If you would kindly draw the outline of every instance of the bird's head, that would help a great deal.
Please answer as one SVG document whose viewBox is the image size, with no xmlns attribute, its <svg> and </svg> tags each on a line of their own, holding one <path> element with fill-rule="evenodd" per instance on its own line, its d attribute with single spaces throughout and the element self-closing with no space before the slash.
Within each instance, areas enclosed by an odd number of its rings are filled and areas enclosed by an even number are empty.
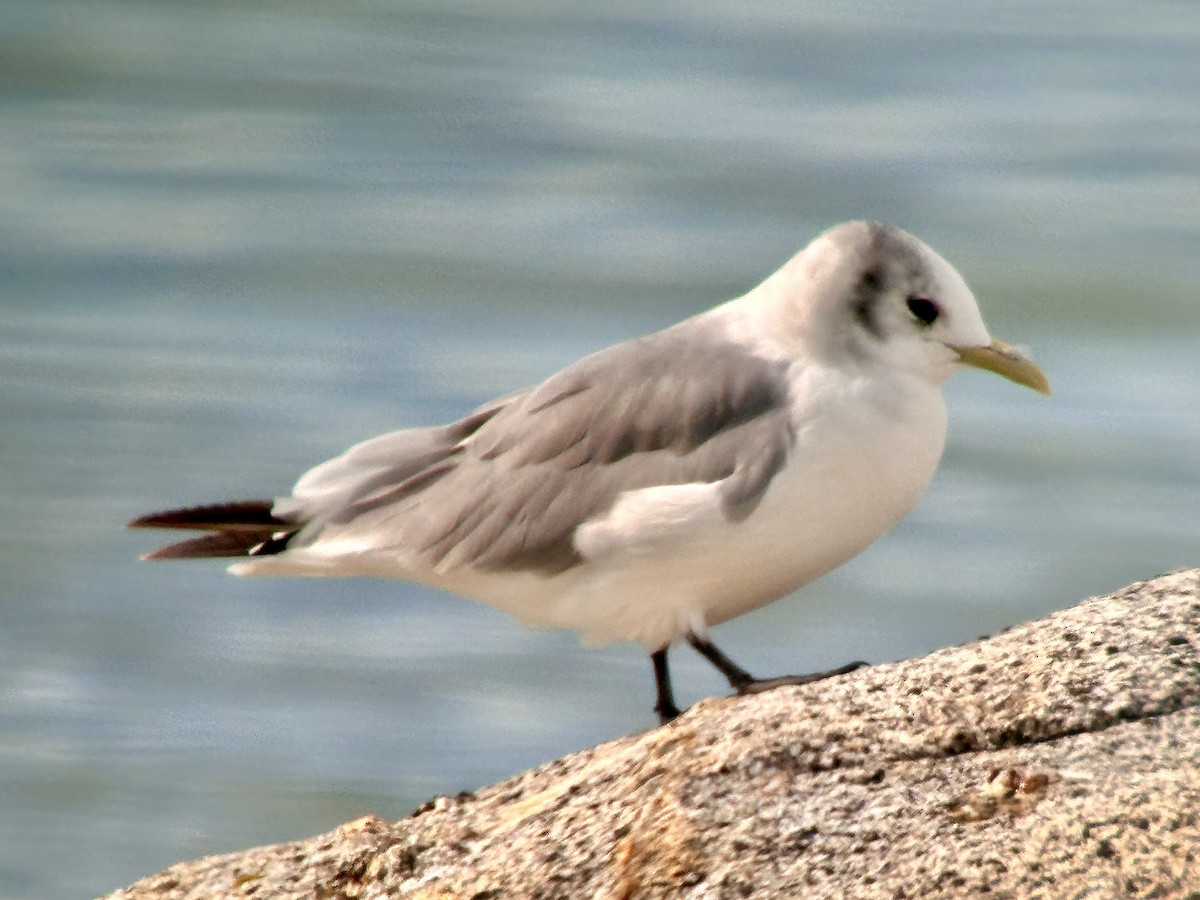
<svg viewBox="0 0 1200 900">
<path fill-rule="evenodd" d="M 959 273 L 928 245 L 899 228 L 872 222 L 857 221 L 839 225 L 819 236 L 780 271 L 776 288 L 782 288 L 792 309 L 799 312 L 798 328 L 828 352 L 856 357 L 865 364 L 884 364 L 939 383 L 964 365 L 993 371 L 1015 382 L 1049 394 L 1047 378 L 1027 356 L 1006 343 L 992 338 L 983 322 L 975 298 Z"/>
</svg>

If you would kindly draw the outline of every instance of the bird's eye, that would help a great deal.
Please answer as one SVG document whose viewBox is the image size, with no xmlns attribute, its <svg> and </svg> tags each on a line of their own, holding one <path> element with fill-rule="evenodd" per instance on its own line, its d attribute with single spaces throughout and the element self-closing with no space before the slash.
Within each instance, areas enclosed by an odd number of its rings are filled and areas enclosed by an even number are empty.
<svg viewBox="0 0 1200 900">
<path fill-rule="evenodd" d="M 907 305 L 909 310 L 923 325 L 928 326 L 933 324 L 939 316 L 941 311 L 936 302 L 928 298 L 919 296 L 914 296 L 907 299 Z"/>
</svg>

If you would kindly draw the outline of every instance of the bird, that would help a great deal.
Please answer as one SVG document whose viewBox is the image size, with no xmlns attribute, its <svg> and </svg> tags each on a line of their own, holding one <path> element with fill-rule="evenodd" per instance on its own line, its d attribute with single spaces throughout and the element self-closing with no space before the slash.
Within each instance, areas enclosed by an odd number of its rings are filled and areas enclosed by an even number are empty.
<svg viewBox="0 0 1200 900">
<path fill-rule="evenodd" d="M 655 711 L 664 725 L 680 715 L 669 674 L 668 649 L 686 641 L 722 673 L 738 696 L 840 675 L 864 665 L 860 660 L 825 672 L 756 679 L 711 642 L 710 628 L 771 603 L 848 561 L 893 527 L 929 486 L 945 446 L 947 418 L 941 384 L 964 366 L 986 370 L 1048 395 L 1048 379 L 1027 353 L 991 336 L 964 278 L 928 244 L 896 226 L 856 220 L 826 230 L 749 292 L 659 331 L 595 351 L 536 385 L 489 402 L 450 424 L 394 431 L 363 441 L 307 471 L 286 496 L 172 509 L 135 518 L 129 527 L 198 530 L 206 533 L 147 553 L 143 559 L 232 558 L 231 573 L 249 576 L 378 576 L 430 586 L 499 608 L 529 626 L 576 630 L 588 646 L 617 640 L 639 643 L 650 657 L 655 683 Z"/>
</svg>

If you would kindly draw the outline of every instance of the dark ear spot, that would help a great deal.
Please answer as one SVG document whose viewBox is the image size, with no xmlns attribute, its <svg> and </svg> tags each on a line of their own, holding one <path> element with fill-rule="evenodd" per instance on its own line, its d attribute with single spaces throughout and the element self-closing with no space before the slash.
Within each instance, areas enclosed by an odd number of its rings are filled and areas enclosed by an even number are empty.
<svg viewBox="0 0 1200 900">
<path fill-rule="evenodd" d="M 855 318 L 864 329 L 877 338 L 882 338 L 881 330 L 877 321 L 877 307 L 883 288 L 883 273 L 878 267 L 872 267 L 863 272 L 856 290 L 853 303 L 853 310 Z"/>
</svg>

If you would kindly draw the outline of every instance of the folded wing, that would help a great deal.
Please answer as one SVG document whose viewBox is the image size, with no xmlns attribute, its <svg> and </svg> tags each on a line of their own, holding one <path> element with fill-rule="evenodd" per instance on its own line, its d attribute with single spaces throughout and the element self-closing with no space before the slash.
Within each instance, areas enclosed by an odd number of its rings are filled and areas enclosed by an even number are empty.
<svg viewBox="0 0 1200 900">
<path fill-rule="evenodd" d="M 614 346 L 581 360 L 534 388 L 483 407 L 461 421 L 443 427 L 395 432 L 360 444 L 302 476 L 291 496 L 272 503 L 237 504 L 143 517 L 136 526 L 210 528 L 216 535 L 158 550 L 151 557 L 258 555 L 321 545 L 355 548 L 353 552 L 396 552 L 435 572 L 466 566 L 487 570 L 532 570 L 552 575 L 581 561 L 572 539 L 579 525 L 606 512 L 623 492 L 662 485 L 718 482 L 722 513 L 734 521 L 751 513 L 785 460 L 793 441 L 788 408 L 786 367 L 715 335 L 709 340 L 696 321 Z"/>
</svg>

